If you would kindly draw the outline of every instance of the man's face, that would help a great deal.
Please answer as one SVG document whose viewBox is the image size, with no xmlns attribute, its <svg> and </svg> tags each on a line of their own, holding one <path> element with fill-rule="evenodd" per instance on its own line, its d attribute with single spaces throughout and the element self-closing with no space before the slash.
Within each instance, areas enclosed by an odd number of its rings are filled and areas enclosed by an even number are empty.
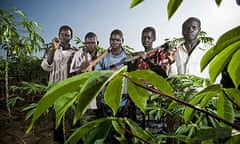
<svg viewBox="0 0 240 144">
<path fill-rule="evenodd" d="M 142 37 L 142 44 L 145 49 L 145 50 L 153 48 L 152 47 L 152 45 L 154 41 L 154 37 L 152 32 L 150 31 L 145 31 L 147 32 L 143 32 Z"/>
<path fill-rule="evenodd" d="M 117 34 L 113 34 L 110 38 L 110 45 L 112 49 L 120 49 L 122 47 L 123 39 L 121 36 L 122 35 Z"/>
<path fill-rule="evenodd" d="M 59 39 L 60 39 L 62 43 L 69 43 L 72 37 L 71 36 L 71 31 L 67 29 L 64 29 L 60 31 L 59 35 Z"/>
<path fill-rule="evenodd" d="M 85 40 L 85 45 L 86 49 L 88 52 L 92 52 L 96 51 L 98 43 L 97 38 L 95 37 L 87 37 Z"/>
<path fill-rule="evenodd" d="M 196 21 L 191 21 L 187 23 L 183 26 L 183 30 L 182 32 L 185 40 L 193 40 L 197 39 L 198 35 L 198 34 L 200 31 L 200 26 L 198 22 Z"/>
</svg>

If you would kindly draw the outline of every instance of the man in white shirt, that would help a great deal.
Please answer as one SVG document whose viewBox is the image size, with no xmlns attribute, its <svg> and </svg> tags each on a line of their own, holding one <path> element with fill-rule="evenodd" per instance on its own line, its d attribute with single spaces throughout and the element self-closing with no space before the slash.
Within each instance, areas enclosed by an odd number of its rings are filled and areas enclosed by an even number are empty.
<svg viewBox="0 0 240 144">
<path fill-rule="evenodd" d="M 53 39 L 52 44 L 53 44 L 44 57 L 41 64 L 42 69 L 49 72 L 49 83 L 55 83 L 60 82 L 66 79 L 70 76 L 69 69 L 71 61 L 73 56 L 76 51 L 76 48 L 71 45 L 70 42 L 73 36 L 73 31 L 71 27 L 66 25 L 64 25 L 59 28 L 58 39 L 57 37 Z M 65 139 L 63 122 L 61 121 L 58 128 L 56 129 L 55 130 L 56 115 L 54 107 L 50 108 L 53 119 L 53 129 L 54 127 L 53 138 L 54 142 L 58 142 L 59 144 L 63 144 Z"/>
<path fill-rule="evenodd" d="M 70 73 L 73 74 L 78 74 L 84 72 L 91 62 L 95 60 L 97 57 L 97 47 L 99 43 L 98 39 L 96 34 L 92 32 L 88 32 L 85 36 L 85 40 L 84 44 L 85 48 L 83 49 L 78 50 L 75 54 L 72 61 L 70 69 Z"/>
<path fill-rule="evenodd" d="M 207 67 L 203 72 L 201 72 L 200 67 L 200 63 L 201 59 L 206 52 L 207 50 L 207 45 L 200 42 L 199 38 L 198 40 L 198 35 L 201 30 L 201 23 L 199 19 L 194 17 L 189 17 L 182 25 L 182 34 L 184 38 L 184 42 L 177 46 L 176 59 L 174 63 L 171 66 L 170 70 L 169 75 L 180 74 L 187 74 L 194 75 L 205 78 L 209 78 L 208 69 Z"/>
</svg>

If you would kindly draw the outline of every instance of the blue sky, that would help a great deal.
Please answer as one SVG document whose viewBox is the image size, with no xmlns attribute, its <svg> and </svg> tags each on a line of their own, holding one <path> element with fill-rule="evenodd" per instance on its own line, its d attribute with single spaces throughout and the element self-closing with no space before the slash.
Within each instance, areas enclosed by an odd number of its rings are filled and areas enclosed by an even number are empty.
<svg viewBox="0 0 240 144">
<path fill-rule="evenodd" d="M 144 27 L 149 26 L 155 27 L 157 31 L 157 39 L 153 46 L 157 46 L 163 44 L 165 38 L 181 37 L 181 25 L 186 18 L 193 16 L 200 18 L 202 22 L 202 30 L 212 37 L 216 40 L 222 34 L 228 30 L 237 26 L 240 24 L 240 6 L 237 6 L 235 0 L 224 0 L 219 8 L 215 3 L 215 0 L 184 0 L 182 4 L 173 17 L 169 21 L 167 17 L 167 4 L 168 0 L 147 0 L 131 10 L 129 7 L 132 0 L 54 0 L 0 0 L 0 8 L 8 9 L 14 6 L 23 11 L 28 16 L 29 20 L 38 22 L 43 28 L 43 32 L 39 34 L 44 38 L 46 42 L 50 42 L 53 37 L 57 36 L 58 30 L 61 25 L 68 25 L 72 27 L 74 32 L 74 36 L 78 36 L 83 40 L 86 33 L 90 31 L 94 32 L 99 36 L 100 46 L 107 48 L 109 45 L 109 38 L 110 32 L 114 29 L 120 29 L 123 31 L 125 40 L 124 44 L 129 46 L 135 48 L 135 51 L 143 50 L 141 43 L 141 32 Z M 73 40 L 71 44 L 76 44 Z"/>
</svg>

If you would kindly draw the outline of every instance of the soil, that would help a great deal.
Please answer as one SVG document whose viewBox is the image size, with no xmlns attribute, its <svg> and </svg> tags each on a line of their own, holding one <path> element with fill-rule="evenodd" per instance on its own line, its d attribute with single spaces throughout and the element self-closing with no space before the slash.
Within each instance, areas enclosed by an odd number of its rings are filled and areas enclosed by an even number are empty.
<svg viewBox="0 0 240 144">
<path fill-rule="evenodd" d="M 25 117 L 27 112 L 22 112 L 22 109 L 29 105 L 29 104 L 34 102 L 29 100 L 27 101 L 23 101 L 17 102 L 15 106 L 11 107 L 12 123 L 10 120 L 8 112 L 6 107 L 5 98 L 1 98 L 0 101 L 0 131 L 0 144 L 53 144 L 53 133 L 52 118 L 51 118 L 49 113 L 46 113 L 40 117 L 36 123 L 35 123 L 33 128 L 29 134 L 25 133 L 31 122 L 31 119 L 25 120 Z"/>
</svg>

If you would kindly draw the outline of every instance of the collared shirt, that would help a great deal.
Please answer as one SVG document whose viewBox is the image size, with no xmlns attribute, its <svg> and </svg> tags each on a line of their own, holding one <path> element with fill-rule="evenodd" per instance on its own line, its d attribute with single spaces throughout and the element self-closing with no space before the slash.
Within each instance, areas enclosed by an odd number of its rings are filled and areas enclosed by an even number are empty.
<svg viewBox="0 0 240 144">
<path fill-rule="evenodd" d="M 169 66 L 169 62 L 167 52 L 162 48 L 156 48 L 156 50 L 152 51 L 148 54 L 148 58 L 151 62 L 152 63 L 157 66 L 161 67 L 162 69 L 166 71 L 167 70 Z M 150 67 L 148 63 L 141 59 L 139 59 L 137 63 L 138 63 L 138 69 L 150 69 Z"/>
<path fill-rule="evenodd" d="M 69 69 L 72 57 L 75 52 L 75 49 L 71 47 L 71 48 L 67 50 L 63 50 L 61 46 L 60 48 L 55 50 L 54 56 L 52 64 L 48 64 L 47 60 L 48 54 L 45 55 L 42 61 L 41 66 L 43 69 L 44 70 L 50 72 L 49 78 L 49 82 L 58 82 L 62 81 L 67 78 L 68 78 L 69 74 Z"/>
<path fill-rule="evenodd" d="M 92 58 L 90 54 L 88 52 L 86 56 L 85 53 L 83 49 L 81 49 L 79 50 L 75 53 L 73 58 L 72 61 L 70 69 L 70 73 L 77 72 L 81 69 L 80 68 L 81 64 L 87 60 L 88 60 L 89 64 L 92 60 Z"/>
<path fill-rule="evenodd" d="M 171 65 L 169 72 L 169 75 L 183 74 L 187 74 L 194 75 L 205 78 L 209 78 L 208 67 L 203 70 L 205 71 L 201 72 L 200 67 L 200 63 L 202 58 L 206 52 L 207 50 L 207 45 L 202 44 L 204 43 L 199 43 L 195 48 L 189 56 L 187 49 L 183 43 L 178 46 L 177 47 L 177 51 L 176 58 L 175 62 Z"/>
</svg>

